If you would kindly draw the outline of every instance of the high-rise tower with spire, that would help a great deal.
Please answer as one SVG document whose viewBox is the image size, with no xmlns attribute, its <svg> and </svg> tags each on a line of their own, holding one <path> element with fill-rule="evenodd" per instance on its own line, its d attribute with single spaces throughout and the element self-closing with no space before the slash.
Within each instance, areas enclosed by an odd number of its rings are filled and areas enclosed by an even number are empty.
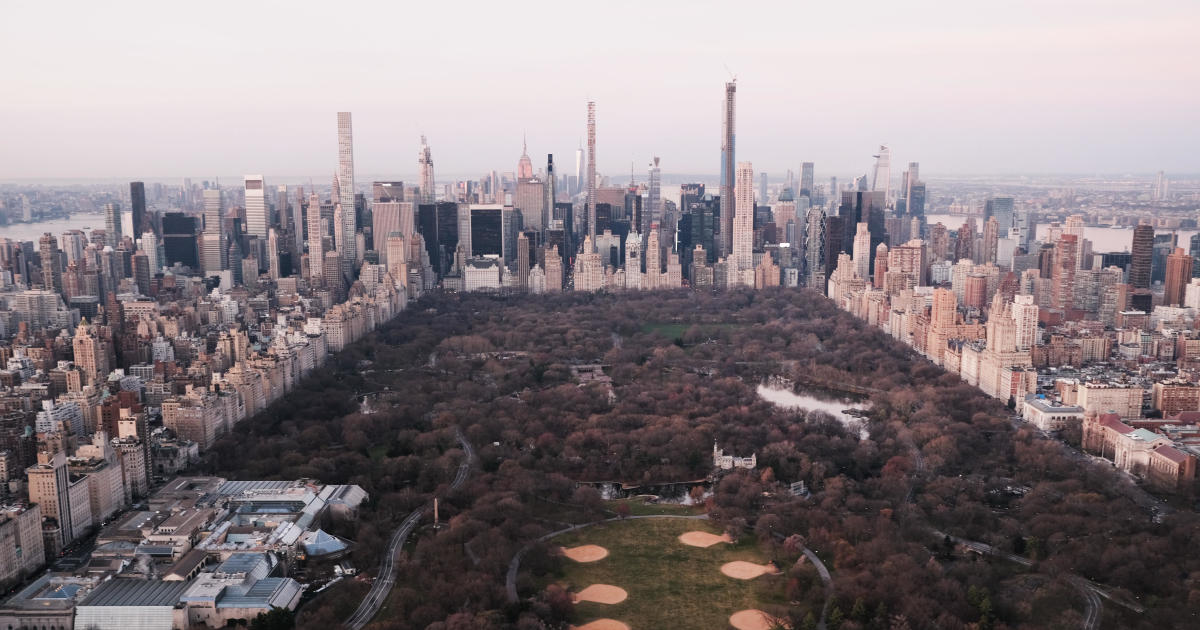
<svg viewBox="0 0 1200 630">
<path fill-rule="evenodd" d="M 736 79 L 725 84 L 725 95 L 722 120 L 722 144 L 720 194 L 720 254 L 727 256 L 731 254 L 733 250 L 735 168 L 735 111 Z"/>
<path fill-rule="evenodd" d="M 421 144 L 418 157 L 421 202 L 427 204 L 434 203 L 436 198 L 434 179 L 433 162 L 430 149 L 427 142 L 426 138 L 423 134 L 421 137 Z"/>
<path fill-rule="evenodd" d="M 587 105 L 587 131 L 588 137 L 587 154 L 587 198 L 586 202 L 587 222 L 587 233 L 589 246 L 594 248 L 596 232 L 596 168 L 595 164 L 596 154 L 596 135 L 595 102 L 590 100 Z"/>
</svg>

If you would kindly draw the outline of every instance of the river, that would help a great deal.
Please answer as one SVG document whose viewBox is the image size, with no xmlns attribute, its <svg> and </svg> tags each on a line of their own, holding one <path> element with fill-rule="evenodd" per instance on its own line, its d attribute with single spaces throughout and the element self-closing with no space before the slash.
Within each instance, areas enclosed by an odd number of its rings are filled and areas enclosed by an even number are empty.
<svg viewBox="0 0 1200 630">
<path fill-rule="evenodd" d="M 808 393 L 795 393 L 792 389 L 774 384 L 763 383 L 758 386 L 756 392 L 763 399 L 785 409 L 794 410 L 798 409 L 823 412 L 833 417 L 844 425 L 847 429 L 858 432 L 860 439 L 867 439 L 869 434 L 862 420 L 848 412 L 854 410 L 866 410 L 870 403 L 832 396 L 818 396 Z"/>
<path fill-rule="evenodd" d="M 94 229 L 104 229 L 105 219 L 102 214 L 84 213 L 76 213 L 67 218 L 54 219 L 32 223 L 16 223 L 0 227 L 0 238 L 6 238 L 21 241 L 31 241 L 36 243 L 43 234 L 48 232 L 57 237 L 70 230 L 77 229 L 89 232 Z"/>
</svg>

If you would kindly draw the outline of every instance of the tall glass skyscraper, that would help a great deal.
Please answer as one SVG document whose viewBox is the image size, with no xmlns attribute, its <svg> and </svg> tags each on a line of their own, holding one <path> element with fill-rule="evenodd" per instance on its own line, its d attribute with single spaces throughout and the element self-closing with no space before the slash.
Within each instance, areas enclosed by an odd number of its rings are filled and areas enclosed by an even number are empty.
<svg viewBox="0 0 1200 630">
<path fill-rule="evenodd" d="M 725 84 L 725 95 L 722 122 L 722 140 L 719 229 L 720 233 L 720 255 L 729 256 L 733 249 L 733 229 L 735 170 L 735 113 L 736 79 Z"/>
</svg>

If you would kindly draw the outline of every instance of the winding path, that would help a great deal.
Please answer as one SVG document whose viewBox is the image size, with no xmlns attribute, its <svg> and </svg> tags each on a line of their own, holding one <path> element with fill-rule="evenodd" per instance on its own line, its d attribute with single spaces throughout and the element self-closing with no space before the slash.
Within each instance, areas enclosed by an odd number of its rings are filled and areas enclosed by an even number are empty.
<svg viewBox="0 0 1200 630">
<path fill-rule="evenodd" d="M 344 626 L 352 630 L 361 630 L 378 612 L 396 581 L 396 562 L 405 543 L 424 513 L 431 506 L 431 501 L 413 510 L 401 523 L 394 532 L 376 578 L 367 594 L 355 612 L 344 622 Z M 466 456 L 459 466 L 455 477 L 450 486 L 450 490 L 457 490 L 465 483 L 476 458 L 474 450 L 459 428 L 456 428 L 456 436 Z"/>
</svg>

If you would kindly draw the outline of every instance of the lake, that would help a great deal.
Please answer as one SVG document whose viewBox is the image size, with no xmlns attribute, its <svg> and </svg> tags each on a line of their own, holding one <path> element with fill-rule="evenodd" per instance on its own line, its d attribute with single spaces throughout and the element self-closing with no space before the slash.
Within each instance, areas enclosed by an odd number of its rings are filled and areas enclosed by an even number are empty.
<svg viewBox="0 0 1200 630">
<path fill-rule="evenodd" d="M 785 409 L 796 410 L 820 411 L 835 418 L 850 430 L 857 430 L 860 439 L 867 439 L 869 434 L 861 419 L 846 412 L 853 410 L 864 410 L 870 407 L 869 403 L 850 399 L 824 395 L 820 396 L 809 393 L 796 393 L 792 389 L 772 384 L 763 383 L 758 386 L 756 392 L 763 399 Z"/>
</svg>

